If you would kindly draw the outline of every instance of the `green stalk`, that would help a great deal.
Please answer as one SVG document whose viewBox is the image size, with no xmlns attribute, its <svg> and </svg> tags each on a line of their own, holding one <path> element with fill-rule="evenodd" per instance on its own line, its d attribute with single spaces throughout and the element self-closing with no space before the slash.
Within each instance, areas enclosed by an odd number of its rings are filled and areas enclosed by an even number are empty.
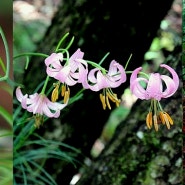
<svg viewBox="0 0 185 185">
<path fill-rule="evenodd" d="M 6 72 L 4 76 L 5 77 L 1 77 L 0 80 L 1 81 L 7 80 L 9 76 L 10 66 L 10 59 L 8 45 L 6 38 L 3 31 L 1 27 L 0 28 L 0 34 L 2 38 L 4 44 L 6 56 Z"/>
</svg>

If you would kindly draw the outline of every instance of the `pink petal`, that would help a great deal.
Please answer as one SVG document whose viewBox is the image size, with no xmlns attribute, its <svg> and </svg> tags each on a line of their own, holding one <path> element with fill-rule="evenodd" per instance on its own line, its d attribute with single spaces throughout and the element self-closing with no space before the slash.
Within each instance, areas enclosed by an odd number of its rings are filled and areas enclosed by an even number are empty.
<svg viewBox="0 0 185 185">
<path fill-rule="evenodd" d="M 16 95 L 18 99 L 21 103 L 22 107 L 28 111 L 28 112 L 32 112 L 34 114 L 38 114 L 42 115 L 44 114 L 49 117 L 59 117 L 60 113 L 60 110 L 64 108 L 67 104 L 68 102 L 65 104 L 61 104 L 56 102 L 54 103 L 49 100 L 44 94 L 40 94 L 36 93 L 32 95 L 29 96 L 29 99 L 27 94 L 23 96 L 23 95 L 19 86 L 16 90 Z"/>
<path fill-rule="evenodd" d="M 23 95 L 21 91 L 21 88 L 19 87 L 17 87 L 16 90 L 15 94 L 16 92 L 16 96 L 19 102 L 20 101 L 21 103 L 23 96 Z"/>
<path fill-rule="evenodd" d="M 162 96 L 162 82 L 160 76 L 160 74 L 158 73 L 152 73 L 149 78 L 149 79 L 146 90 L 145 95 L 146 100 L 153 98 L 157 100 L 160 100 Z"/>
<path fill-rule="evenodd" d="M 176 92 L 177 88 L 176 83 L 171 79 L 173 78 L 169 78 L 171 77 L 165 75 L 161 75 L 161 78 L 164 82 L 166 86 L 166 88 L 164 92 L 162 94 L 163 98 L 166 98 L 171 96 Z"/>
<path fill-rule="evenodd" d="M 177 74 L 174 69 L 169 66 L 165 64 L 161 64 L 160 67 L 166 68 L 172 75 L 173 80 L 175 84 L 175 88 L 174 91 L 176 91 L 178 89 L 179 85 L 179 78 Z"/>
<path fill-rule="evenodd" d="M 98 71 L 97 76 L 97 84 L 99 88 L 99 91 L 101 89 L 110 87 L 109 82 L 106 76 L 107 75 L 102 74 L 102 72 L 100 71 Z"/>
<path fill-rule="evenodd" d="M 71 61 L 74 60 L 78 59 L 82 59 L 84 55 L 84 51 L 83 53 L 80 49 L 76 49 L 78 50 L 71 56 L 69 60 Z"/>
<path fill-rule="evenodd" d="M 132 73 L 130 79 L 130 84 L 132 84 L 137 78 L 138 73 L 142 70 L 142 67 L 139 67 L 135 69 Z"/>
<path fill-rule="evenodd" d="M 16 89 L 16 96 L 19 102 L 21 102 L 21 105 L 25 110 L 27 107 L 28 94 L 24 95 L 22 94 L 21 89 L 22 88 L 18 87 Z"/>
<path fill-rule="evenodd" d="M 120 85 L 126 81 L 126 74 L 124 68 L 118 63 L 114 60 L 113 60 L 110 65 L 110 66 L 107 76 L 109 82 L 108 82 L 110 87 L 113 88 L 120 86 Z"/>
<path fill-rule="evenodd" d="M 133 80 L 132 83 L 130 85 L 130 89 L 133 94 L 138 98 L 141 99 L 145 99 L 145 96 L 146 92 L 145 88 L 143 88 L 139 82 L 143 82 L 148 83 L 148 80 L 144 78 L 140 77 L 138 78 L 136 78 L 134 82 Z"/>
<path fill-rule="evenodd" d="M 55 77 L 58 73 L 63 67 L 61 64 L 61 61 L 63 61 L 63 54 L 61 53 L 52 53 L 50 56 L 45 59 L 45 63 L 47 67 L 46 69 L 46 73 L 51 77 Z"/>
<path fill-rule="evenodd" d="M 55 65 L 56 61 L 58 64 L 59 61 L 63 61 L 63 54 L 61 53 L 52 53 L 50 56 L 45 59 L 45 62 L 46 66 L 52 65 L 52 67 L 54 63 Z"/>
<path fill-rule="evenodd" d="M 96 77 L 97 73 L 101 70 L 97 68 L 95 68 L 91 70 L 88 75 L 88 80 L 92 83 L 97 83 L 97 78 Z"/>
<path fill-rule="evenodd" d="M 36 114 L 37 113 L 42 115 L 42 111 L 43 101 L 44 103 L 43 99 L 43 95 L 40 95 L 36 94 L 38 95 L 34 97 L 34 100 L 32 97 L 31 102 L 32 102 L 29 106 L 27 103 L 28 107 L 27 105 L 27 111 L 32 112 L 34 113 L 32 114 Z"/>
<path fill-rule="evenodd" d="M 70 69 L 71 69 L 69 65 L 67 65 L 61 69 L 59 73 L 57 73 L 57 76 L 56 74 L 55 79 L 59 80 L 60 82 L 65 83 L 65 82 L 67 78 L 70 73 Z"/>
</svg>

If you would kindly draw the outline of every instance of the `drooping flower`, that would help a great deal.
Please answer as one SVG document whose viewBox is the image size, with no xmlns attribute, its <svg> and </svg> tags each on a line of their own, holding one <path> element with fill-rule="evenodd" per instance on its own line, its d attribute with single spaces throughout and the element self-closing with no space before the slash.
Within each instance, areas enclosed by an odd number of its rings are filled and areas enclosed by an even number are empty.
<svg viewBox="0 0 185 185">
<path fill-rule="evenodd" d="M 62 104 L 57 102 L 51 102 L 47 97 L 45 94 L 41 94 L 35 93 L 31 95 L 26 94 L 24 95 L 23 95 L 20 87 L 17 87 L 16 92 L 16 96 L 19 102 L 21 102 L 21 106 L 29 112 L 31 112 L 35 115 L 45 115 L 50 118 L 58 118 L 60 115 L 60 111 L 66 107 L 67 106 L 67 102 L 66 104 Z"/>
<path fill-rule="evenodd" d="M 160 121 L 164 124 L 166 124 L 168 130 L 173 123 L 173 122 L 170 116 L 165 112 L 163 110 L 159 102 L 162 98 L 167 98 L 171 96 L 177 91 L 179 84 L 179 78 L 177 74 L 174 69 L 169 66 L 165 64 L 161 64 L 160 67 L 162 67 L 166 69 L 171 73 L 172 77 L 170 77 L 166 75 L 162 75 L 158 73 L 153 73 L 149 74 L 148 78 L 140 77 L 138 77 L 138 76 L 142 69 L 142 67 L 140 67 L 134 70 L 131 76 L 130 81 L 130 88 L 132 93 L 138 98 L 143 100 L 147 100 L 151 99 L 151 104 L 149 112 L 147 115 L 146 122 L 148 128 L 151 129 L 151 128 L 154 123 L 155 130 L 158 131 L 158 125 Z"/>
<path fill-rule="evenodd" d="M 90 89 L 93 91 L 99 91 L 103 89 L 103 93 L 101 94 L 100 95 L 100 99 L 102 103 L 103 107 L 105 110 L 107 105 L 110 110 L 111 108 L 109 101 L 110 100 L 115 103 L 116 103 L 116 106 L 119 106 L 120 102 L 120 100 L 118 99 L 116 94 L 112 92 L 111 88 L 115 88 L 119 86 L 126 81 L 126 74 L 124 68 L 118 63 L 114 60 L 112 60 L 110 64 L 108 72 L 104 69 L 104 70 L 97 67 L 97 68 L 92 69 L 89 73 L 87 77 L 87 80 L 83 83 L 83 87 L 86 89 Z"/>
<path fill-rule="evenodd" d="M 166 98 L 171 96 L 175 93 L 178 88 L 179 84 L 179 78 L 176 72 L 169 66 L 165 64 L 161 64 L 160 67 L 166 68 L 172 75 L 172 78 L 166 75 L 161 75 L 158 73 L 151 73 L 148 79 L 141 77 L 137 77 L 137 76 L 142 69 L 141 67 L 138 68 L 134 70 L 131 76 L 130 81 L 130 88 L 133 94 L 140 99 L 146 99 L 146 100 L 154 98 L 155 99 L 160 101 L 162 97 L 163 98 Z M 146 88 L 145 88 L 138 82 L 143 82 L 146 84 Z"/>
<path fill-rule="evenodd" d="M 62 83 L 62 97 L 63 95 L 65 100 L 64 102 L 68 101 L 70 93 L 70 90 L 68 86 L 73 86 L 78 83 L 83 83 L 86 78 L 88 71 L 87 66 L 88 68 L 87 62 L 84 60 L 83 59 L 84 54 L 80 49 L 76 49 L 78 50 L 66 61 L 64 61 L 64 57 L 62 53 L 52 53 L 49 57 L 45 59 L 45 63 L 47 67 L 46 70 L 47 74 L 51 77 L 55 78 L 55 79 L 59 80 L 60 83 Z M 59 90 L 55 88 L 54 91 Z M 63 62 L 63 66 L 62 64 Z"/>
<path fill-rule="evenodd" d="M 72 86 L 76 84 L 77 83 L 82 83 L 84 80 L 86 76 L 88 71 L 87 67 L 87 63 L 86 61 L 82 59 L 84 55 L 84 54 L 79 48 L 69 59 L 69 60 L 65 62 L 64 59 L 63 54 L 61 53 L 52 53 L 50 56 L 45 59 L 45 63 L 47 68 L 46 71 L 49 76 L 54 78 L 58 80 L 62 83 L 64 83 L 68 85 L 68 86 Z M 62 64 L 63 62 L 63 66 Z"/>
</svg>

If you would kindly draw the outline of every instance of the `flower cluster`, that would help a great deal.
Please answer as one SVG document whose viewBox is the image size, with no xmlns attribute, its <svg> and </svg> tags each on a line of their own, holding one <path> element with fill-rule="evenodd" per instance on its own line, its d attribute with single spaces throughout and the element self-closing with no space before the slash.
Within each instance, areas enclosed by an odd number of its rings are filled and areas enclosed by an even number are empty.
<svg viewBox="0 0 185 185">
<path fill-rule="evenodd" d="M 18 101 L 20 101 L 23 108 L 32 113 L 38 117 L 37 115 L 58 118 L 60 115 L 60 111 L 66 107 L 70 98 L 70 87 L 80 83 L 84 89 L 88 89 L 92 91 L 102 91 L 100 94 L 100 99 L 103 109 L 111 109 L 111 101 L 118 107 L 121 101 L 112 89 L 118 87 L 127 80 L 127 71 L 125 71 L 124 67 L 114 60 L 111 61 L 108 70 L 102 67 L 100 64 L 84 59 L 84 52 L 78 49 L 70 56 L 67 50 L 63 50 L 57 51 L 46 57 L 45 62 L 47 77 L 45 84 L 40 94 L 36 93 L 32 95 L 23 95 L 19 86 L 16 90 L 16 94 Z M 155 131 L 158 131 L 160 122 L 166 125 L 168 129 L 173 125 L 173 120 L 162 108 L 159 101 L 163 98 L 167 98 L 173 95 L 177 91 L 179 84 L 179 78 L 176 72 L 169 66 L 165 64 L 161 64 L 160 67 L 164 68 L 171 73 L 172 77 L 165 75 L 161 75 L 157 73 L 146 74 L 141 71 L 142 67 L 135 69 L 132 73 L 130 79 L 130 90 L 136 97 L 142 100 L 151 100 L 151 105 L 149 109 L 149 112 L 146 117 L 146 125 L 150 130 L 154 124 Z M 51 97 L 51 102 L 45 93 L 46 85 L 50 77 L 57 81 L 52 85 L 54 86 Z M 63 98 L 63 103 L 57 102 L 60 94 Z M 88 65 L 92 66 L 91 70 L 88 69 Z"/>
</svg>

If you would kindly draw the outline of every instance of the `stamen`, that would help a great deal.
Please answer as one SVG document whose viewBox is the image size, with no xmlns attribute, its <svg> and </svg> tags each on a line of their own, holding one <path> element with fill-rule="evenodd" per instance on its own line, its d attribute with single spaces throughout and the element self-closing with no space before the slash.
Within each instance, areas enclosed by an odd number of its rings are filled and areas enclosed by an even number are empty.
<svg viewBox="0 0 185 185">
<path fill-rule="evenodd" d="M 154 127 L 157 132 L 159 128 L 159 124 L 161 124 L 166 125 L 166 126 L 169 130 L 172 124 L 173 126 L 173 121 L 171 117 L 170 117 L 168 113 L 164 112 L 159 102 L 160 101 L 158 101 L 154 99 L 152 99 L 151 102 L 149 113 L 147 115 L 146 119 L 146 123 L 148 128 L 151 129 L 153 123 L 154 123 Z M 153 113 L 153 118 L 152 116 Z"/>
<path fill-rule="evenodd" d="M 52 92 L 51 98 L 52 102 L 56 102 L 58 98 L 58 94 L 59 84 L 58 84 L 56 85 L 55 86 L 55 87 L 53 91 Z"/>
<path fill-rule="evenodd" d="M 102 103 L 103 109 L 105 110 L 106 109 L 105 96 L 102 94 L 100 94 L 100 99 Z"/>
<path fill-rule="evenodd" d="M 170 124 L 167 116 L 164 112 L 163 114 L 164 118 L 167 128 L 170 129 Z"/>
<path fill-rule="evenodd" d="M 111 107 L 109 101 L 109 93 L 106 93 L 106 103 L 109 109 L 111 110 Z"/>
<path fill-rule="evenodd" d="M 100 94 L 100 99 L 102 103 L 103 109 L 105 110 L 107 106 L 111 111 L 111 109 L 110 100 L 115 103 L 117 107 L 119 107 L 121 100 L 120 101 L 117 97 L 117 94 L 113 93 L 112 92 L 110 89 L 104 89 L 103 94 Z"/>
<path fill-rule="evenodd" d="M 63 97 L 65 95 L 66 89 L 66 85 L 63 84 L 62 87 L 61 96 Z"/>
<path fill-rule="evenodd" d="M 116 102 L 116 98 L 117 97 L 113 96 L 113 93 L 112 95 L 108 90 L 106 94 L 112 102 Z"/>
<path fill-rule="evenodd" d="M 69 99 L 70 95 L 70 90 L 67 86 L 67 91 L 65 91 L 64 96 L 64 104 L 66 104 Z"/>
<path fill-rule="evenodd" d="M 159 116 L 161 120 L 162 124 L 165 124 L 165 121 L 163 112 L 160 111 L 159 114 Z"/>
<path fill-rule="evenodd" d="M 173 121 L 169 115 L 168 113 L 164 112 L 160 112 L 159 115 L 161 120 L 163 124 L 166 124 L 167 128 L 170 129 L 170 124 L 173 125 Z"/>
<path fill-rule="evenodd" d="M 152 112 L 150 112 L 147 114 L 146 121 L 147 126 L 150 130 L 152 127 Z"/>
<path fill-rule="evenodd" d="M 173 121 L 171 117 L 170 117 L 168 113 L 164 112 L 164 113 L 167 117 L 167 118 L 171 125 L 173 125 Z"/>
<path fill-rule="evenodd" d="M 153 117 L 154 123 L 154 127 L 157 132 L 158 130 L 158 126 L 157 115 L 154 115 Z"/>
<path fill-rule="evenodd" d="M 119 107 L 121 100 L 120 101 L 117 97 L 117 94 L 113 93 L 112 93 L 109 91 L 107 91 L 106 95 L 108 96 L 111 101 L 115 103 L 117 107 Z"/>
</svg>

